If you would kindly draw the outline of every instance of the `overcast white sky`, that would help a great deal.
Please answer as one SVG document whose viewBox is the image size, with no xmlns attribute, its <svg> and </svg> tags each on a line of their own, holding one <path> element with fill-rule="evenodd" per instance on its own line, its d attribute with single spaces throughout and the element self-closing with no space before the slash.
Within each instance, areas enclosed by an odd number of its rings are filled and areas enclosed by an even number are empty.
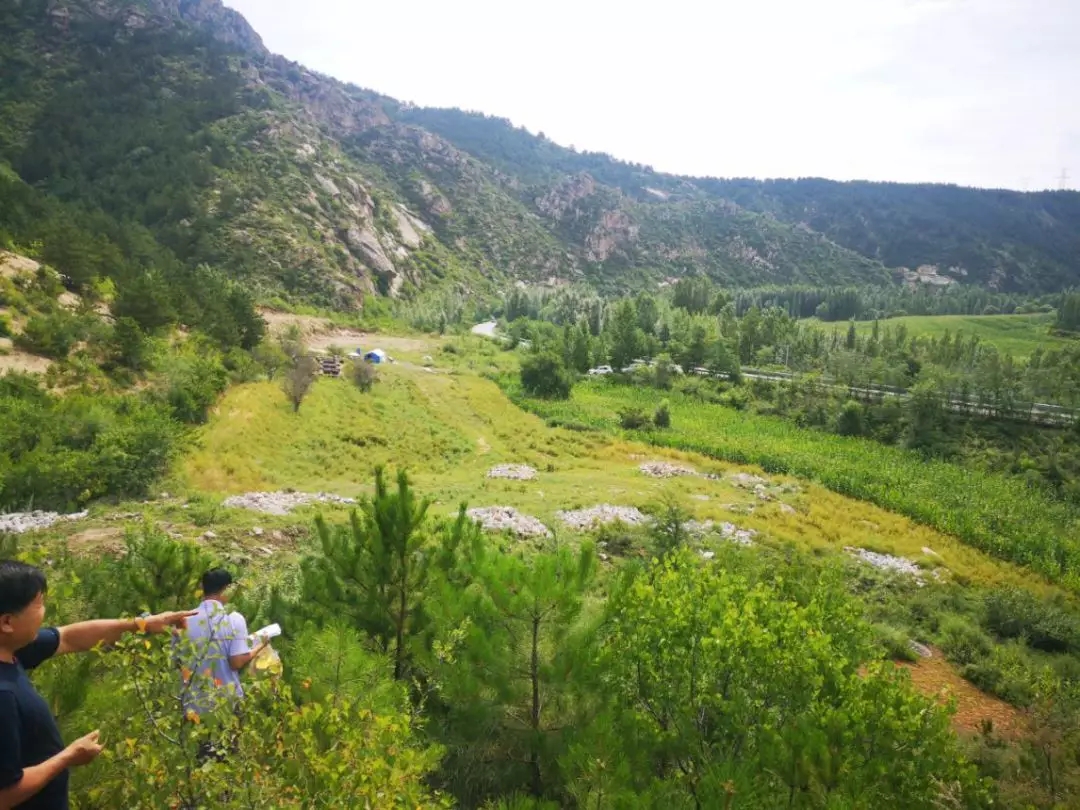
<svg viewBox="0 0 1080 810">
<path fill-rule="evenodd" d="M 1059 187 L 1062 170 L 1068 170 L 1067 187 L 1080 188 L 1080 0 L 663 0 L 645 3 L 621 0 L 224 0 L 244 14 L 272 50 L 329 75 L 423 106 L 453 106 L 502 116 L 565 145 L 606 152 L 665 171 L 697 175 L 930 181 L 1036 190 Z"/>
</svg>

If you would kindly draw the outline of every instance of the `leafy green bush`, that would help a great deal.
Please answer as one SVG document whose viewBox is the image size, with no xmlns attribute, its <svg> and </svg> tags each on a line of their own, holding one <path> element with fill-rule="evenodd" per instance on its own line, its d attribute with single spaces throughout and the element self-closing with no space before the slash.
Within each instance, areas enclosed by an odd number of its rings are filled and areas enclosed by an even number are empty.
<svg viewBox="0 0 1080 810">
<path fill-rule="evenodd" d="M 667 400 L 662 400 L 656 410 L 653 419 L 653 423 L 657 428 L 664 429 L 671 426 L 670 406 Z"/>
<path fill-rule="evenodd" d="M 546 399 L 565 399 L 569 397 L 572 385 L 572 380 L 560 357 L 551 351 L 530 356 L 522 362 L 520 376 L 523 389 L 531 395 Z"/>
<path fill-rule="evenodd" d="M 176 418 L 185 423 L 198 424 L 205 422 L 208 417 L 209 410 L 228 385 L 229 375 L 218 352 L 207 346 L 192 345 L 185 348 L 184 352 L 171 358 L 166 365 L 166 386 L 164 397 Z"/>
<path fill-rule="evenodd" d="M 141 496 L 163 474 L 179 449 L 180 429 L 163 407 L 136 397 L 110 397 L 78 393 L 56 398 L 38 388 L 36 381 L 19 382 L 20 377 L 8 375 L 0 389 L 0 510 L 34 507 L 66 509 L 106 495 Z"/>
<path fill-rule="evenodd" d="M 21 334 L 16 337 L 15 341 L 17 345 L 29 352 L 39 354 L 56 359 L 65 359 L 74 345 L 81 337 L 83 330 L 78 318 L 63 310 L 59 310 L 48 314 L 35 314 L 28 319 Z"/>
<path fill-rule="evenodd" d="M 1008 639 L 1022 638 L 1034 648 L 1050 652 L 1060 652 L 1080 649 L 1080 616 L 1063 607 L 1039 599 L 1027 590 L 1013 587 L 995 590 L 986 595 L 984 602 L 986 628 L 999 637 Z"/>
<path fill-rule="evenodd" d="M 350 376 L 354 385 L 362 392 L 369 392 L 378 380 L 378 371 L 374 364 L 360 360 L 353 362 L 350 366 Z"/>
<path fill-rule="evenodd" d="M 956 616 L 950 616 L 943 621 L 939 632 L 940 638 L 940 647 L 951 660 L 961 665 L 973 664 L 986 658 L 994 647 L 991 640 L 976 627 Z"/>
<path fill-rule="evenodd" d="M 12 327 L 10 319 L 7 315 L 0 314 L 0 337 L 10 337 L 12 334 Z"/>
<path fill-rule="evenodd" d="M 649 416 L 644 410 L 636 408 L 627 408 L 619 411 L 620 426 L 624 429 L 629 430 L 639 430 L 648 427 L 651 423 Z"/>
</svg>

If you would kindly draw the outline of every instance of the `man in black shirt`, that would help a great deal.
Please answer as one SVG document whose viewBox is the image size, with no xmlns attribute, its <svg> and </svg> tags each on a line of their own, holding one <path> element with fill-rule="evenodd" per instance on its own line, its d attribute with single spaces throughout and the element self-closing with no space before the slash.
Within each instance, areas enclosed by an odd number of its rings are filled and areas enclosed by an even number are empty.
<svg viewBox="0 0 1080 810">
<path fill-rule="evenodd" d="M 102 750 L 97 730 L 65 747 L 55 720 L 47 703 L 33 688 L 26 673 L 55 655 L 92 650 L 96 645 L 114 643 L 126 632 L 158 633 L 171 628 L 184 628 L 186 619 L 193 611 L 166 613 L 144 619 L 90 621 L 57 628 L 42 629 L 45 612 L 46 577 L 38 568 L 14 561 L 0 561 L 0 810 L 68 810 L 68 768 L 90 763 Z"/>
</svg>

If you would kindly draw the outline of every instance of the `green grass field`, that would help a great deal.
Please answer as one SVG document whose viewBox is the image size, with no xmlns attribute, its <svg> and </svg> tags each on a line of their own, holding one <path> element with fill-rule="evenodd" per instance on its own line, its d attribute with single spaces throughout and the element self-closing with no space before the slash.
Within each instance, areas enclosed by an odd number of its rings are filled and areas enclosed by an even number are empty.
<svg viewBox="0 0 1080 810">
<path fill-rule="evenodd" d="M 561 423 L 577 423 L 617 431 L 620 409 L 633 406 L 651 414 L 662 399 L 670 399 L 672 428 L 639 435 L 655 444 L 698 452 L 729 461 L 759 465 L 767 471 L 810 478 L 840 494 L 869 501 L 957 537 L 998 558 L 1024 565 L 1075 590 L 1080 590 L 1080 510 L 1054 500 L 1019 481 L 943 462 L 926 460 L 915 453 L 866 440 L 804 430 L 782 419 L 744 413 L 679 395 L 600 382 L 588 382 L 576 386 L 571 400 L 564 402 L 521 401 L 534 412 Z"/>
<path fill-rule="evenodd" d="M 995 346 L 1002 352 L 1025 359 L 1037 348 L 1051 349 L 1080 345 L 1080 341 L 1051 334 L 1054 314 L 1032 314 L 1032 315 L 946 316 L 907 316 L 879 321 L 881 326 L 895 328 L 903 323 L 910 335 L 920 335 L 928 337 L 940 337 L 948 332 L 955 336 L 958 332 L 967 336 L 976 335 L 982 341 Z M 811 321 L 829 330 L 847 331 L 847 323 L 823 323 L 815 319 Z M 857 333 L 866 336 L 872 332 L 873 322 L 856 322 Z"/>
</svg>

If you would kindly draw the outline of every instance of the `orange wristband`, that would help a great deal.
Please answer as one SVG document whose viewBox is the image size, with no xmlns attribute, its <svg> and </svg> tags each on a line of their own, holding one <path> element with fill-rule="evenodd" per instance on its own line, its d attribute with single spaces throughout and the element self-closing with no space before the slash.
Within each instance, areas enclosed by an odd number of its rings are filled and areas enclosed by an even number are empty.
<svg viewBox="0 0 1080 810">
<path fill-rule="evenodd" d="M 136 626 L 137 632 L 142 633 L 146 632 L 147 623 L 145 619 L 140 617 L 134 620 Z"/>
</svg>

